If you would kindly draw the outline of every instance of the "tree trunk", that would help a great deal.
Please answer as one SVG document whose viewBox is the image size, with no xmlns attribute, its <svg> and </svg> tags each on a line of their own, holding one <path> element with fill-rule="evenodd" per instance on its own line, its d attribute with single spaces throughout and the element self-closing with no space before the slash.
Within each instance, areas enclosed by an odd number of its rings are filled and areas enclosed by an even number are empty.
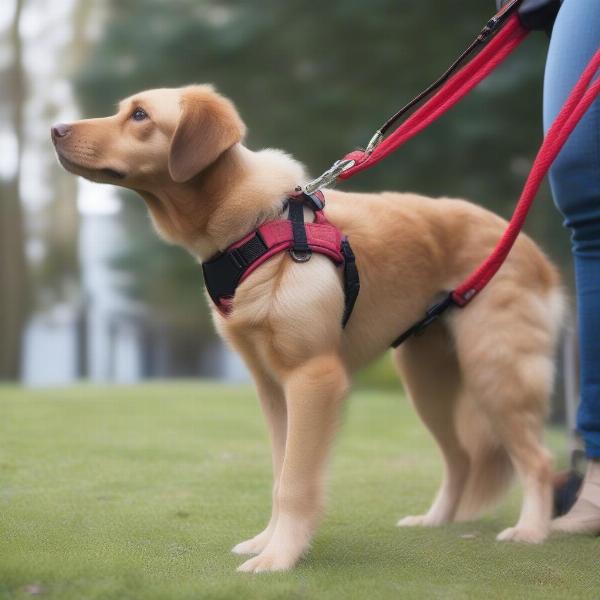
<svg viewBox="0 0 600 600">
<path fill-rule="evenodd" d="M 27 289 L 27 268 L 25 254 L 25 243 L 24 220 L 20 197 L 21 160 L 24 140 L 23 124 L 23 111 L 26 94 L 24 69 L 22 59 L 22 47 L 19 29 L 23 4 L 23 0 L 16 0 L 15 12 L 9 35 L 13 56 L 13 64 L 7 76 L 9 94 L 8 100 L 13 130 L 17 143 L 16 169 L 12 178 L 2 186 L 2 198 L 0 198 L 0 379 L 17 380 L 21 373 L 22 341 L 27 315 L 28 298 Z"/>
</svg>

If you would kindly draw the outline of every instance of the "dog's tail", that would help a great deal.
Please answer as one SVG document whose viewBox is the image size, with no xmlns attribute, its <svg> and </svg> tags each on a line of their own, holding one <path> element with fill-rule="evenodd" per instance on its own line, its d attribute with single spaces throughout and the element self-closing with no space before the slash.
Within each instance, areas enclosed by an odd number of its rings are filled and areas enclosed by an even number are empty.
<svg viewBox="0 0 600 600">
<path fill-rule="evenodd" d="M 470 464 L 469 475 L 455 516 L 456 520 L 468 520 L 475 517 L 482 511 L 498 502 L 507 490 L 512 482 L 514 469 L 507 452 L 499 443 L 484 415 L 478 412 L 469 398 L 462 398 L 457 408 L 456 421 L 457 432 L 462 446 L 468 453 Z"/>
</svg>

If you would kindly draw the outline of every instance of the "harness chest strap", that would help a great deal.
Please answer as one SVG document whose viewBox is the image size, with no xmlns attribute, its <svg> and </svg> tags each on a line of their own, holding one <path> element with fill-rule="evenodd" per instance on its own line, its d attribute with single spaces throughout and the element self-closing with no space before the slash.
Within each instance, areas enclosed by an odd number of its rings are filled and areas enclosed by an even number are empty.
<svg viewBox="0 0 600 600">
<path fill-rule="evenodd" d="M 345 305 L 342 326 L 346 325 L 350 317 L 360 289 L 359 277 L 354 255 L 347 239 L 340 230 L 328 221 L 323 213 L 324 199 L 321 191 L 311 195 L 303 193 L 288 198 L 289 214 L 288 219 L 275 220 L 265 223 L 211 260 L 202 264 L 205 284 L 209 295 L 221 314 L 226 316 L 231 312 L 233 297 L 238 286 L 257 268 L 270 258 L 279 253 L 288 250 L 293 260 L 300 263 L 310 260 L 312 253 L 323 254 L 343 269 Z M 315 222 L 304 223 L 303 205 L 312 209 L 315 215 Z"/>
</svg>

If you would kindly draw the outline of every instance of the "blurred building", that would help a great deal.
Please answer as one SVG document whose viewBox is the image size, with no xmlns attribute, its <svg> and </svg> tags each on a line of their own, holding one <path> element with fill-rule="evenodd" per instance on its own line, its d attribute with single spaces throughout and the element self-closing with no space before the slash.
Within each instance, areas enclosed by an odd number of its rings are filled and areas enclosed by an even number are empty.
<svg viewBox="0 0 600 600">
<path fill-rule="evenodd" d="M 81 219 L 79 249 L 82 278 L 81 300 L 76 303 L 61 303 L 44 312 L 34 314 L 27 326 L 24 345 L 23 376 L 24 383 L 34 386 L 67 385 L 83 378 L 98 382 L 134 383 L 146 378 L 163 378 L 172 376 L 170 353 L 160 326 L 155 324 L 145 306 L 131 300 L 119 291 L 120 275 L 110 267 L 112 252 L 124 242 L 125 231 L 120 223 L 117 200 L 108 193 L 103 200 L 97 199 L 104 208 L 92 210 L 89 201 L 85 201 Z M 216 338 L 209 346 L 197 354 L 197 373 L 187 373 L 234 381 L 247 380 L 247 373 L 240 359 Z M 82 193 L 93 193 L 85 184 Z"/>
</svg>

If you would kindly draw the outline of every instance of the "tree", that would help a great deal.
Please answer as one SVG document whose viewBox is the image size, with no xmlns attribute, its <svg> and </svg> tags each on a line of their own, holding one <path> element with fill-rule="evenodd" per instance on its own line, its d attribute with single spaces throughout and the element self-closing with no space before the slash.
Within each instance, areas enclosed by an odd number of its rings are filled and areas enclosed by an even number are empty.
<svg viewBox="0 0 600 600">
<path fill-rule="evenodd" d="M 80 219 L 77 202 L 78 190 L 77 179 L 66 173 L 56 160 L 52 146 L 48 142 L 47 131 L 45 135 L 45 150 L 50 154 L 46 177 L 48 186 L 52 191 L 52 199 L 35 217 L 37 238 L 44 246 L 43 258 L 32 266 L 32 295 L 36 301 L 33 309 L 45 309 L 59 302 L 67 302 L 77 311 L 76 326 L 77 365 L 76 370 L 78 377 L 85 378 L 88 374 L 88 301 L 81 289 L 81 279 L 79 255 L 79 233 Z M 78 0 L 68 14 L 73 36 L 56 50 L 55 57 L 56 63 L 52 73 L 55 78 L 69 77 L 79 70 L 88 50 L 90 41 L 89 24 L 98 16 L 94 0 Z M 44 96 L 45 112 L 52 123 L 56 122 L 61 107 L 56 104 L 56 99 Z"/>
<path fill-rule="evenodd" d="M 24 0 L 16 0 L 13 18 L 9 33 L 9 40 L 13 61 L 6 74 L 7 85 L 4 99 L 16 142 L 16 162 L 13 174 L 8 181 L 2 182 L 0 204 L 0 379 L 19 379 L 21 369 L 22 335 L 27 316 L 28 303 L 28 285 L 25 246 L 24 218 L 20 195 L 20 181 L 22 153 L 24 142 L 23 112 L 26 95 L 26 87 L 21 39 L 19 31 Z"/>
</svg>

